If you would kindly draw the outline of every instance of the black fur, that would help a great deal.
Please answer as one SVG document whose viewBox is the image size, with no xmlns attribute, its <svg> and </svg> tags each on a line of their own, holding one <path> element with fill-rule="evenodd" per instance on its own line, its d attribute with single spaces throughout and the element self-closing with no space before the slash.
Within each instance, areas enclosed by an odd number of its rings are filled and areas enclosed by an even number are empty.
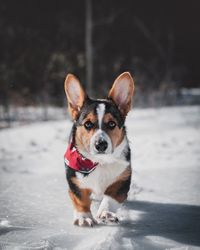
<svg viewBox="0 0 200 250">
<path fill-rule="evenodd" d="M 72 169 L 68 166 L 65 163 L 66 173 L 66 179 L 67 179 L 70 190 L 80 199 L 81 199 L 81 192 L 78 186 L 72 182 L 72 178 L 77 176 L 75 175 L 76 171 Z"/>
<path fill-rule="evenodd" d="M 119 196 L 124 195 L 125 193 L 125 196 L 128 192 L 130 188 L 131 179 L 131 175 L 130 175 L 127 180 L 124 180 L 121 185 L 119 189 L 118 189 L 116 194 Z"/>
<path fill-rule="evenodd" d="M 119 128 L 123 127 L 124 125 L 125 119 L 121 114 L 118 108 L 115 103 L 111 100 L 110 99 L 100 100 L 95 100 L 87 98 L 84 103 L 78 116 L 76 120 L 76 125 L 78 126 L 82 125 L 82 123 L 85 118 L 89 113 L 93 111 L 95 115 L 97 106 L 102 103 L 105 104 L 105 113 L 111 113 L 113 116 L 117 121 Z M 98 127 L 98 124 L 97 125 Z"/>
<path fill-rule="evenodd" d="M 131 151 L 129 146 L 128 149 L 126 153 L 125 154 L 126 161 L 131 162 Z"/>
</svg>

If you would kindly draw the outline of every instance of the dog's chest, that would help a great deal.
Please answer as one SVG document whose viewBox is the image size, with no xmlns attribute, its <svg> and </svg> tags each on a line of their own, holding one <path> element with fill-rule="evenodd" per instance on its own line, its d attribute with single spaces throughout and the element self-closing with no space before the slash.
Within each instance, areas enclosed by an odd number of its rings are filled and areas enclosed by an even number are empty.
<svg viewBox="0 0 200 250">
<path fill-rule="evenodd" d="M 108 186 L 110 186 L 120 175 L 127 167 L 130 164 L 127 162 L 123 162 L 118 163 L 116 160 L 115 162 L 111 163 L 98 164 L 98 165 L 94 171 L 87 176 L 83 177 L 84 176 L 79 173 L 77 175 L 80 185 L 81 188 L 86 188 L 91 189 L 94 194 L 100 195 L 104 193 Z"/>
</svg>

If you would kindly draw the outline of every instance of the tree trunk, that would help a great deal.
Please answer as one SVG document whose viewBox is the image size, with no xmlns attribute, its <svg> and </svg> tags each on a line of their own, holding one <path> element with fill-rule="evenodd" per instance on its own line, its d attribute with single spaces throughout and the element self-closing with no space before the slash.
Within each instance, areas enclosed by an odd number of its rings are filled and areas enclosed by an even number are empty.
<svg viewBox="0 0 200 250">
<path fill-rule="evenodd" d="M 85 29 L 86 27 L 85 42 L 86 60 L 86 86 L 88 94 L 91 95 L 93 94 L 92 84 L 93 76 L 93 60 L 92 41 L 92 0 L 86 0 L 86 22 Z"/>
</svg>

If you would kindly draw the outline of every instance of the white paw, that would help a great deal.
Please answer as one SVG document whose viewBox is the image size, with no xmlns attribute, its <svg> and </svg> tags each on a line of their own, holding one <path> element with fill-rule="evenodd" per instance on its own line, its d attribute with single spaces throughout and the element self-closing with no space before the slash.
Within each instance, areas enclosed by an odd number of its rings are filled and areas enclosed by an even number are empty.
<svg viewBox="0 0 200 250">
<path fill-rule="evenodd" d="M 102 212 L 100 215 L 99 214 L 97 218 L 98 222 L 108 223 L 110 222 L 114 223 L 112 222 L 118 223 L 119 221 L 119 220 L 116 214 L 112 212 L 106 211 L 105 210 L 103 211 Z"/>
<path fill-rule="evenodd" d="M 95 219 L 93 218 L 91 213 L 76 212 L 74 217 L 74 221 L 73 224 L 75 225 L 85 227 L 83 226 L 88 227 L 92 227 L 97 223 Z"/>
</svg>

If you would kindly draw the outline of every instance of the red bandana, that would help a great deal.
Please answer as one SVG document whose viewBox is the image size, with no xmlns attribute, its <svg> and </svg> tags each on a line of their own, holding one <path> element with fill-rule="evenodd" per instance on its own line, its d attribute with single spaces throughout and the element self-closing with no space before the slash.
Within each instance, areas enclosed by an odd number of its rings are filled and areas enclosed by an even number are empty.
<svg viewBox="0 0 200 250">
<path fill-rule="evenodd" d="M 67 166 L 68 166 L 76 171 L 80 172 L 81 173 L 89 173 L 93 171 L 98 163 L 95 163 L 88 159 L 83 157 L 78 151 L 72 143 L 68 145 L 68 147 L 66 152 L 64 156 L 64 160 Z"/>
</svg>

